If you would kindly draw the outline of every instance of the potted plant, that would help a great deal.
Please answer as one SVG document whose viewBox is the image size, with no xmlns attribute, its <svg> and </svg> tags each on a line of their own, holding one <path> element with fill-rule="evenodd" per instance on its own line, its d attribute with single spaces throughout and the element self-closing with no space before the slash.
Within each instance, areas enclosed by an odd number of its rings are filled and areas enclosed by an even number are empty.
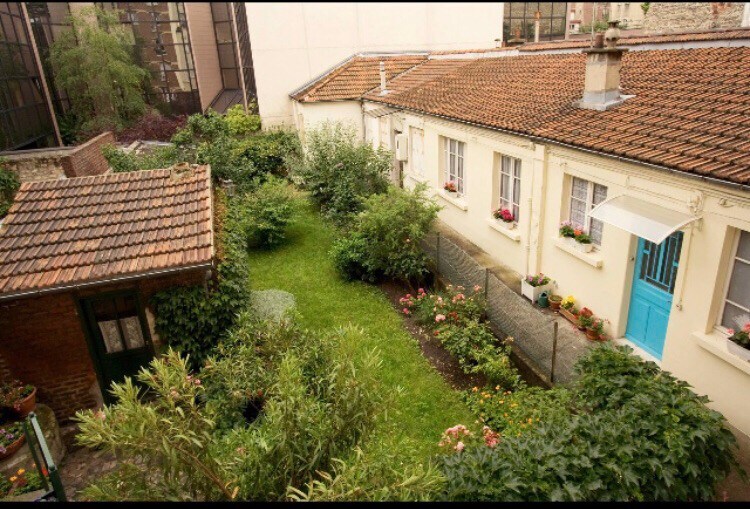
<svg viewBox="0 0 750 509">
<path fill-rule="evenodd" d="M 592 242 L 590 236 L 581 230 L 575 230 L 575 236 L 576 248 L 581 251 L 586 253 L 590 252 L 593 248 Z"/>
<path fill-rule="evenodd" d="M 23 385 L 17 379 L 10 383 L 4 383 L 0 389 L 0 405 L 6 408 L 11 408 L 18 417 L 24 417 L 36 408 L 36 388 L 32 385 Z"/>
<path fill-rule="evenodd" d="M 550 308 L 554 311 L 559 311 L 560 309 L 563 298 L 559 295 L 552 294 L 549 298 L 549 302 Z"/>
<path fill-rule="evenodd" d="M 592 340 L 599 340 L 602 338 L 605 324 L 607 320 L 597 318 L 592 320 L 591 324 L 586 328 L 586 333 L 587 339 Z"/>
<path fill-rule="evenodd" d="M 563 299 L 560 305 L 559 311 L 561 315 L 562 315 L 573 324 L 577 326 L 578 320 L 578 315 L 577 310 L 575 306 L 575 301 L 574 296 L 570 295 Z"/>
<path fill-rule="evenodd" d="M 522 295 L 531 300 L 532 303 L 537 301 L 540 294 L 547 289 L 551 282 L 550 278 L 541 273 L 533 276 L 529 275 L 522 279 Z"/>
<path fill-rule="evenodd" d="M 504 222 L 509 229 L 513 229 L 515 226 L 515 218 L 512 212 L 508 209 L 499 208 L 493 211 L 493 217 L 498 220 Z"/>
<path fill-rule="evenodd" d="M 3 460 L 12 456 L 21 448 L 25 441 L 25 437 L 21 422 L 17 422 L 9 424 L 0 425 L 0 460 Z"/>
<path fill-rule="evenodd" d="M 578 326 L 579 330 L 585 330 L 593 325 L 594 319 L 593 312 L 589 308 L 585 307 L 579 311 L 578 316 Z"/>
<path fill-rule="evenodd" d="M 730 335 L 728 338 L 728 348 L 730 352 L 746 361 L 750 361 L 750 321 L 743 326 L 742 330 L 736 331 L 732 329 L 727 330 Z"/>
<path fill-rule="evenodd" d="M 561 237 L 567 241 L 571 246 L 575 241 L 575 229 L 573 225 L 570 221 L 563 221 L 559 227 L 559 233 Z"/>
<path fill-rule="evenodd" d="M 455 182 L 453 181 L 448 181 L 444 183 L 443 189 L 446 191 L 450 193 L 457 193 L 457 186 Z"/>
</svg>

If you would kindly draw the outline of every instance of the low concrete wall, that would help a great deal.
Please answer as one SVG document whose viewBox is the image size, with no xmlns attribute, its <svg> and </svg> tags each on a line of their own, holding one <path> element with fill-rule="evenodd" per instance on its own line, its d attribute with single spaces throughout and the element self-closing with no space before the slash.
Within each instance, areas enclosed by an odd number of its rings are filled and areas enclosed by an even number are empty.
<svg viewBox="0 0 750 509">
<path fill-rule="evenodd" d="M 98 175 L 106 172 L 109 166 L 100 149 L 105 145 L 115 143 L 114 135 L 110 132 L 105 132 L 78 146 L 3 152 L 0 156 L 6 160 L 5 167 L 17 174 L 22 182 L 29 182 L 45 180 L 52 180 L 83 176 Z"/>
</svg>

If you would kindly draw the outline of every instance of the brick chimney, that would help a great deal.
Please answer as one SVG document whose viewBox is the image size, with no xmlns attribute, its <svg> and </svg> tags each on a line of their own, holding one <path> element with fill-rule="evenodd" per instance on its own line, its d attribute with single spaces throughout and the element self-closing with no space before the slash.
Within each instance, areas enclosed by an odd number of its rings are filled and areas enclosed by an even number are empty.
<svg viewBox="0 0 750 509">
<path fill-rule="evenodd" d="M 386 76 L 385 65 L 383 61 L 380 61 L 379 65 L 380 81 L 380 95 L 384 95 L 388 93 L 386 86 Z"/>
<path fill-rule="evenodd" d="M 587 54 L 583 99 L 577 101 L 577 106 L 584 109 L 592 109 L 602 111 L 609 109 L 620 104 L 631 96 L 623 96 L 620 92 L 620 72 L 623 53 L 628 50 L 616 46 L 620 36 L 620 31 L 617 26 L 620 21 L 609 21 L 609 27 L 603 36 L 595 37 L 593 46 L 583 52 Z"/>
</svg>

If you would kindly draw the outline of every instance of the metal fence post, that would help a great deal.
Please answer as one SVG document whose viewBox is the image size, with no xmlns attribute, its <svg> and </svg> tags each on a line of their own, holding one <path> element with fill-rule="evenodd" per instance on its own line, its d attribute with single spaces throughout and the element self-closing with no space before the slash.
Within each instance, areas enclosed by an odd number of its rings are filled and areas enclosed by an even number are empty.
<svg viewBox="0 0 750 509">
<path fill-rule="evenodd" d="M 555 368 L 556 358 L 557 342 L 558 338 L 558 323 L 555 319 L 553 322 L 553 337 L 552 356 L 551 363 L 550 382 L 554 383 Z"/>
<path fill-rule="evenodd" d="M 437 232 L 436 245 L 436 266 L 438 275 L 442 274 L 441 273 L 440 268 L 440 239 L 441 237 L 440 232 Z"/>
</svg>

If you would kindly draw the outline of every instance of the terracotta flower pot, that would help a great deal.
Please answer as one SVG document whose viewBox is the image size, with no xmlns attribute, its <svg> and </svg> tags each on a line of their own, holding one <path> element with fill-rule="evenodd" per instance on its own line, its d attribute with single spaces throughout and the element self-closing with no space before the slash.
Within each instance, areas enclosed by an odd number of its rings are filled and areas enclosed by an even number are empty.
<svg viewBox="0 0 750 509">
<path fill-rule="evenodd" d="M 591 328 L 586 328 L 586 335 L 587 339 L 594 341 L 600 340 L 599 339 L 599 334 L 595 329 Z"/>
<path fill-rule="evenodd" d="M 3 460 L 12 456 L 22 447 L 25 442 L 25 435 L 21 435 L 16 441 L 5 447 L 5 452 L 0 452 L 0 460 Z"/>
<path fill-rule="evenodd" d="M 561 304 L 562 300 L 553 300 L 551 297 L 549 300 L 549 305 L 551 309 L 555 311 L 559 311 L 561 307 Z"/>
<path fill-rule="evenodd" d="M 15 414 L 19 417 L 24 417 L 34 410 L 36 406 L 36 395 L 38 389 L 34 388 L 31 394 L 20 400 L 15 403 L 13 408 Z"/>
<path fill-rule="evenodd" d="M 578 320 L 578 316 L 567 309 L 560 306 L 559 310 L 560 314 L 573 324 L 577 326 Z"/>
</svg>

